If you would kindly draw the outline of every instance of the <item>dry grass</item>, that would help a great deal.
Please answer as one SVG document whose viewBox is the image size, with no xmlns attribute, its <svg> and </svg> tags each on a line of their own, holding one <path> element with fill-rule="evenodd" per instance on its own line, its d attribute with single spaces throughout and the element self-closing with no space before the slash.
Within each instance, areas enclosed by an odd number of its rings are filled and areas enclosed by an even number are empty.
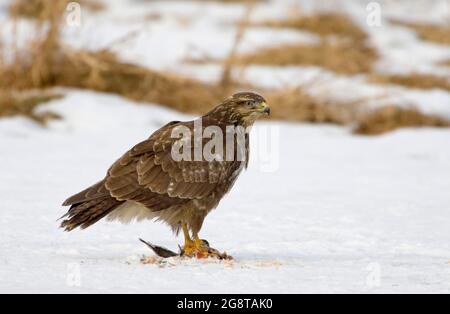
<svg viewBox="0 0 450 314">
<path fill-rule="evenodd" d="M 230 79 L 229 71 L 225 68 L 222 82 L 209 84 L 192 79 L 161 72 L 122 62 L 113 54 L 107 50 L 95 52 L 78 51 L 59 42 L 60 21 L 66 0 L 55 0 L 48 9 L 47 18 L 50 22 L 44 37 L 36 39 L 27 50 L 18 54 L 16 62 L 7 65 L 0 63 L 0 116 L 24 115 L 42 123 L 53 116 L 49 113 L 36 115 L 34 108 L 40 103 L 53 99 L 55 95 L 29 95 L 26 91 L 36 89 L 42 90 L 49 87 L 60 86 L 76 87 L 105 92 L 115 93 L 134 100 L 157 103 L 183 112 L 196 113 L 204 113 L 221 100 L 238 90 L 251 89 L 264 95 L 271 105 L 273 119 L 345 125 L 357 122 L 358 126 L 354 131 L 361 134 L 377 134 L 397 127 L 418 125 L 437 126 L 449 126 L 445 121 L 424 117 L 418 113 L 414 114 L 407 110 L 395 108 L 377 114 L 371 113 L 361 118 L 359 104 L 355 103 L 332 103 L 310 95 L 302 88 L 287 88 L 279 90 L 263 90 L 237 84 Z M 327 67 L 344 73 L 356 73 L 368 71 L 368 66 L 363 64 L 357 66 L 344 64 L 344 59 L 338 61 L 327 61 Z M 339 50 L 334 53 L 345 54 L 349 59 L 359 59 L 350 53 Z M 313 54 L 321 53 L 312 49 L 310 58 L 314 64 L 320 65 L 321 61 L 314 60 Z M 333 59 L 333 53 L 325 52 L 319 59 Z M 243 29 L 236 35 L 236 45 L 239 43 Z M 231 53 L 229 59 L 236 59 Z M 16 93 L 7 92 L 15 89 Z"/>
<path fill-rule="evenodd" d="M 407 108 L 403 108 L 392 105 L 377 109 L 363 116 L 358 120 L 357 125 L 353 131 L 355 134 L 376 135 L 386 133 L 402 127 L 450 127 L 450 121 L 443 118 L 424 114 L 415 109 Z"/>
<path fill-rule="evenodd" d="M 0 68 L 0 74 L 2 78 L 0 82 L 0 89 L 23 89 L 21 90 L 59 86 L 76 87 L 119 94 L 132 99 L 157 103 L 185 112 L 196 112 L 203 111 L 229 94 L 234 85 L 224 88 L 220 86 L 206 84 L 199 81 L 150 70 L 134 65 L 121 62 L 111 53 L 107 51 L 92 52 L 78 51 L 63 45 L 59 42 L 60 21 L 66 0 L 59 0 L 52 3 L 46 3 L 45 11 L 49 11 L 47 18 L 51 21 L 45 36 L 36 40 L 25 55 L 19 55 L 17 62 L 11 65 Z"/>
<path fill-rule="evenodd" d="M 290 66 L 297 65 L 322 67 L 331 71 L 342 74 L 354 74 L 371 72 L 373 62 L 377 59 L 376 53 L 372 48 L 361 46 L 356 46 L 351 43 L 336 42 L 332 43 L 322 42 L 321 44 L 315 45 L 300 44 L 292 45 L 285 45 L 271 48 L 263 49 L 255 53 L 244 55 L 236 59 L 236 63 L 247 64 L 253 64 L 277 66 Z"/>
<path fill-rule="evenodd" d="M 13 17 L 22 17 L 35 19 L 42 20 L 46 20 L 51 18 L 52 13 L 53 9 L 51 3 L 59 3 L 63 2 L 64 6 L 73 1 L 67 0 L 15 0 L 11 5 L 9 9 L 10 13 Z M 95 0 L 77 0 L 76 2 L 80 4 L 82 8 L 86 8 L 92 11 L 98 11 L 103 9 L 103 4 Z"/>
<path fill-rule="evenodd" d="M 269 0 L 193 0 L 191 1 L 196 1 L 213 2 L 228 3 L 232 4 L 236 3 L 245 4 L 250 4 L 257 3 L 266 2 Z"/>
<path fill-rule="evenodd" d="M 328 13 L 321 13 L 314 15 L 303 15 L 298 12 L 294 12 L 290 18 L 283 20 L 269 20 L 256 24 L 260 26 L 282 28 L 291 28 L 303 30 L 315 33 L 321 36 L 328 36 L 332 35 L 337 37 L 351 39 L 352 41 L 359 42 L 364 41 L 367 37 L 364 31 L 359 27 L 347 16 L 342 14 Z"/>
<path fill-rule="evenodd" d="M 366 43 L 367 35 L 345 15 L 326 13 L 305 16 L 295 12 L 291 18 L 284 20 L 271 20 L 249 25 L 272 27 L 287 27 L 307 30 L 319 34 L 322 38 L 319 44 L 290 44 L 273 47 L 268 47 L 255 52 L 242 55 L 234 55 L 232 59 L 228 58 L 225 62 L 226 65 L 232 64 L 247 65 L 252 64 L 274 66 L 318 66 L 337 73 L 351 75 L 362 73 L 368 73 L 372 71 L 372 66 L 378 56 L 377 51 Z M 191 62 L 201 63 L 215 61 L 205 58 L 202 60 L 187 60 Z M 333 38 L 329 38 L 332 34 Z"/>
<path fill-rule="evenodd" d="M 57 40 L 57 30 L 52 30 L 53 26 L 34 52 L 28 64 L 24 59 L 11 67 L 3 68 L 2 77 L 6 78 L 0 82 L 0 88 L 7 89 L 21 89 L 46 88 L 56 86 L 76 87 L 105 92 L 115 93 L 134 100 L 158 103 L 183 112 L 196 113 L 203 113 L 209 110 L 215 104 L 236 91 L 246 87 L 236 84 L 228 79 L 226 83 L 208 84 L 192 79 L 155 71 L 119 61 L 116 56 L 107 51 L 92 52 L 78 51 L 66 46 L 62 46 Z M 277 91 L 260 90 L 248 87 L 266 96 L 272 107 L 272 118 L 286 120 L 330 123 L 345 124 L 351 121 L 349 115 L 352 110 L 347 106 L 331 106 L 310 96 L 300 88 Z M 56 19 L 52 25 L 57 25 Z"/>
<path fill-rule="evenodd" d="M 190 0 L 188 1 L 197 2 L 215 2 L 227 4 L 248 4 L 259 3 L 263 3 L 271 0 Z M 146 0 L 149 1 L 156 1 L 154 0 Z"/>
<path fill-rule="evenodd" d="M 364 31 L 353 22 L 349 17 L 340 14 L 322 13 L 315 15 L 305 15 L 295 12 L 292 17 L 285 20 L 271 20 L 258 23 L 259 26 L 274 27 L 286 27 L 305 30 L 316 33 L 322 37 L 321 41 L 318 45 L 300 44 L 291 44 L 266 48 L 254 53 L 243 55 L 236 59 L 237 62 L 243 64 L 253 64 L 277 66 L 288 66 L 297 65 L 322 67 L 329 70 L 337 73 L 350 75 L 354 74 L 370 72 L 373 64 L 377 58 L 377 52 L 366 43 L 367 36 Z M 335 38 L 328 38 L 333 35 Z"/>
<path fill-rule="evenodd" d="M 450 78 L 428 74 L 412 73 L 408 75 L 384 75 L 374 74 L 369 77 L 370 81 L 375 83 L 382 84 L 393 84 L 400 85 L 412 88 L 423 89 L 431 89 L 438 88 L 450 91 Z"/>
<path fill-rule="evenodd" d="M 184 112 L 199 112 L 210 108 L 211 104 L 216 103 L 225 96 L 226 91 L 218 86 L 205 84 L 195 80 L 158 72 L 118 61 L 114 55 L 106 51 L 94 52 L 88 52 L 72 50 L 68 47 L 63 47 L 59 53 L 48 63 L 40 65 L 32 64 L 22 68 L 19 76 L 14 76 L 14 70 L 6 71 L 4 75 L 10 79 L 0 82 L 4 89 L 13 87 L 21 89 L 38 88 L 44 88 L 56 86 L 63 86 L 83 88 L 99 91 L 119 94 L 125 97 L 135 100 L 159 103 Z M 44 73 L 40 71 L 41 67 L 47 69 Z"/>
<path fill-rule="evenodd" d="M 221 85 L 225 87 L 233 83 L 232 74 L 233 66 L 237 57 L 237 52 L 238 48 L 242 41 L 250 23 L 250 17 L 252 13 L 254 8 L 254 2 L 249 2 L 246 8 L 247 8 L 245 13 L 243 17 L 239 22 L 237 26 L 237 30 L 234 39 L 232 47 L 228 55 L 225 59 L 223 63 L 223 68 L 221 80 Z"/>
<path fill-rule="evenodd" d="M 199 113 L 207 111 L 214 105 L 235 91 L 237 87 L 229 78 L 225 84 L 210 84 L 172 74 L 155 71 L 135 65 L 122 62 L 113 54 L 106 50 L 95 52 L 80 51 L 64 45 L 59 42 L 60 20 L 66 4 L 66 0 L 55 0 L 51 3 L 45 1 L 43 10 L 47 13 L 47 19 L 51 22 L 46 35 L 36 40 L 25 56 L 20 55 L 18 61 L 11 66 L 0 68 L 0 74 L 3 78 L 0 82 L 0 89 L 23 89 L 46 88 L 56 86 L 76 87 L 99 91 L 119 94 L 130 99 L 161 104 L 183 112 L 194 113 Z M 224 77 L 229 75 L 224 73 Z"/>
<path fill-rule="evenodd" d="M 62 86 L 75 87 L 117 94 L 134 100 L 158 103 L 183 112 L 200 114 L 210 110 L 212 106 L 236 91 L 245 87 L 231 83 L 226 85 L 220 84 L 208 84 L 191 79 L 150 70 L 134 65 L 121 62 L 112 54 L 106 51 L 91 53 L 73 50 L 67 47 L 63 47 L 63 52 L 57 58 L 58 62 L 52 64 L 45 80 L 39 80 L 37 86 L 30 75 L 22 75 L 15 80 L 13 86 L 2 86 L 6 88 L 12 87 L 26 89 L 38 87 L 43 88 L 55 86 Z M 347 106 L 330 105 L 307 94 L 301 88 L 272 91 L 250 88 L 265 95 L 272 107 L 272 113 L 271 118 L 285 120 L 345 124 L 351 121 L 350 114 L 353 109 Z M 32 72 L 32 66 L 28 69 L 22 69 L 26 72 Z"/>
<path fill-rule="evenodd" d="M 442 65 L 448 67 L 450 67 L 450 59 L 446 60 L 443 61 L 439 63 Z"/>
<path fill-rule="evenodd" d="M 113 55 L 105 51 L 96 53 L 90 53 L 78 51 L 66 51 L 67 63 L 54 74 L 55 81 L 64 86 L 72 86 L 119 94 L 125 97 L 135 100 L 151 102 L 165 105 L 177 110 L 184 112 L 194 113 L 203 112 L 210 109 L 211 105 L 219 101 L 233 89 L 232 85 L 226 88 L 211 84 L 207 84 L 196 80 L 150 70 L 134 65 L 121 62 Z"/>
<path fill-rule="evenodd" d="M 245 4 L 262 3 L 270 1 L 271 0 L 186 0 L 184 1 L 199 2 L 208 2 L 212 3 L 217 2 L 215 3 L 230 4 Z M 149 2 L 156 1 L 162 1 L 160 0 L 139 0 L 141 1 L 145 1 Z"/>
<path fill-rule="evenodd" d="M 58 115 L 50 112 L 44 112 L 36 113 L 35 108 L 40 104 L 62 97 L 61 95 L 39 91 L 32 93 L 13 93 L 9 91 L 0 91 L 0 117 L 7 117 L 20 115 L 28 117 L 37 122 L 45 124 L 48 120 L 60 118 Z"/>
<path fill-rule="evenodd" d="M 414 30 L 422 40 L 428 41 L 440 44 L 450 45 L 450 24 L 444 25 L 430 24 L 410 22 L 406 22 L 397 20 L 389 20 L 394 24 L 402 26 L 408 27 Z"/>
<path fill-rule="evenodd" d="M 271 107 L 271 119 L 275 119 L 291 121 L 298 121 L 314 123 L 328 123 L 340 125 L 345 125 L 350 123 L 355 120 L 355 116 L 357 111 L 357 103 L 334 103 L 332 104 L 325 100 L 319 99 L 308 94 L 301 88 L 290 88 L 286 89 L 273 91 L 266 91 L 264 95 L 266 96 L 267 100 Z"/>
</svg>

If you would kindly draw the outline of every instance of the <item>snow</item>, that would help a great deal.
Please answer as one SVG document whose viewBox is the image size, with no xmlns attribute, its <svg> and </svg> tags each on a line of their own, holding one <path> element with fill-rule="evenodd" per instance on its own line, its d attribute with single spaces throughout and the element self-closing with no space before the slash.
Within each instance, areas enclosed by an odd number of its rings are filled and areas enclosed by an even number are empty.
<svg viewBox="0 0 450 314">
<path fill-rule="evenodd" d="M 65 97 L 37 108 L 59 113 L 64 119 L 53 121 L 46 129 L 22 117 L 0 119 L 0 196 L 0 292 L 81 293 L 135 292 L 140 293 L 254 293 L 349 292 L 368 293 L 425 292 L 450 293 L 450 279 L 450 129 L 404 129 L 376 137 L 354 136 L 344 127 L 274 122 L 258 122 L 252 132 L 252 150 L 249 168 L 237 181 L 232 191 L 206 219 L 201 235 L 214 247 L 233 255 L 235 262 L 168 259 L 145 265 L 139 262 L 143 255 L 154 256 L 137 238 L 176 250 L 183 237 L 176 238 L 165 225 L 148 221 L 126 225 L 115 222 L 102 221 L 83 231 L 63 232 L 57 220 L 67 209 L 60 206 L 64 199 L 102 178 L 110 165 L 128 149 L 171 120 L 188 120 L 194 118 L 156 105 L 133 102 L 117 96 L 73 89 L 60 89 Z M 192 3 L 180 1 L 133 1 L 134 7 L 125 1 L 108 1 L 110 9 L 95 16 L 86 11 L 81 29 L 67 29 L 63 39 L 72 45 L 90 49 L 104 48 L 137 30 L 137 35 L 112 47 L 125 60 L 154 68 L 176 71 L 210 81 L 217 79 L 222 70 L 215 63 L 202 66 L 184 63 L 185 58 L 197 56 L 224 57 L 232 46 L 236 22 L 244 13 L 242 6 Z M 374 98 L 374 106 L 395 101 L 406 106 L 416 106 L 425 112 L 450 117 L 450 93 L 442 90 L 423 91 L 390 86 L 372 85 L 359 76 L 341 76 L 313 67 L 272 68 L 251 66 L 242 71 L 243 79 L 262 86 L 275 87 L 289 84 L 293 86 L 319 80 L 321 84 L 306 84 L 311 93 L 337 99 Z M 435 62 L 450 56 L 449 47 L 422 43 L 405 28 L 387 25 L 388 31 L 368 28 L 372 42 L 382 53 L 379 69 L 397 73 L 419 71 L 445 75 L 448 70 L 436 68 Z M 317 38 L 311 33 L 256 28 L 247 34 L 240 52 L 281 43 L 314 42 Z M 254 20 L 287 15 L 287 1 L 307 11 L 321 9 L 321 2 L 285 0 L 260 5 L 251 15 Z M 441 21 L 446 14 L 441 3 L 427 11 L 410 9 L 403 12 L 404 6 L 387 0 L 382 6 L 388 16 Z M 347 10 L 364 26 L 365 1 L 340 1 L 339 7 Z M 2 39 L 12 28 L 1 6 Z M 18 30 L 25 38 L 32 28 L 28 21 L 20 20 Z M 265 132 L 272 137 L 269 150 L 263 146 Z M 160 19 L 145 21 L 145 15 L 159 13 Z"/>
</svg>

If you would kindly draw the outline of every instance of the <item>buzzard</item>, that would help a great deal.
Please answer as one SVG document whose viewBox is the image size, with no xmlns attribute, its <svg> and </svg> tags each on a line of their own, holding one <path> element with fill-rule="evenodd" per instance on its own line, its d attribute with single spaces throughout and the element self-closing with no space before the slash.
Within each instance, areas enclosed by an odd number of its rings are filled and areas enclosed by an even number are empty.
<svg viewBox="0 0 450 314">
<path fill-rule="evenodd" d="M 211 250 L 207 241 L 200 239 L 198 234 L 207 214 L 218 205 L 223 196 L 231 189 L 241 171 L 247 167 L 249 154 L 249 130 L 257 118 L 271 112 L 264 98 L 257 94 L 249 92 L 241 92 L 229 97 L 203 116 L 195 120 L 186 122 L 174 121 L 167 124 L 155 132 L 146 140 L 136 145 L 127 152 L 110 167 L 104 179 L 67 199 L 62 206 L 71 206 L 60 225 L 68 232 L 78 227 L 85 229 L 103 218 L 125 222 L 133 220 L 156 219 L 167 223 L 176 234 L 183 230 L 185 243 L 182 252 L 185 256 L 194 257 L 218 256 L 217 250 Z M 209 145 L 211 156 L 206 156 L 208 141 L 212 141 L 214 135 L 215 145 Z M 205 131 L 213 129 L 215 133 Z M 208 138 L 204 133 L 210 133 Z"/>
</svg>

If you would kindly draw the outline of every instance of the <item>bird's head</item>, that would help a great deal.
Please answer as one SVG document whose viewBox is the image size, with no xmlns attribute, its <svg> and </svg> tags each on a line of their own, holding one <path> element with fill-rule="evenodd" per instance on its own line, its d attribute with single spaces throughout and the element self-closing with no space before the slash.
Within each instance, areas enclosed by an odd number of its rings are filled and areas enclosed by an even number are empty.
<svg viewBox="0 0 450 314">
<path fill-rule="evenodd" d="M 270 109 L 263 97 L 255 93 L 249 92 L 241 92 L 233 95 L 225 100 L 211 111 L 209 114 L 215 116 L 217 120 L 231 124 L 238 124 L 246 127 L 251 125 L 259 118 L 265 115 L 270 115 Z"/>
</svg>

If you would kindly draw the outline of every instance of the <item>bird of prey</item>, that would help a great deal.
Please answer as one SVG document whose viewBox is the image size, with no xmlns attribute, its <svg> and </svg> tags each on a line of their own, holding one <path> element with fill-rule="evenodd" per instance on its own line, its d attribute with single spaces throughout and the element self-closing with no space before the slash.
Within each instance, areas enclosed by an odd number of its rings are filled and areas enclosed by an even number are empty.
<svg viewBox="0 0 450 314">
<path fill-rule="evenodd" d="M 262 96 L 249 92 L 241 92 L 231 96 L 200 118 L 186 122 L 174 121 L 167 124 L 155 132 L 146 140 L 136 145 L 127 152 L 110 167 L 104 179 L 67 199 L 62 206 L 71 206 L 60 225 L 68 232 L 78 227 L 85 229 L 105 217 L 109 220 L 117 220 L 128 223 L 133 220 L 154 219 L 167 223 L 177 235 L 182 229 L 185 242 L 181 252 L 187 257 L 217 257 L 217 250 L 210 250 L 207 240 L 200 239 L 199 232 L 208 213 L 217 206 L 225 194 L 229 192 L 242 170 L 247 167 L 249 154 L 249 130 L 257 118 L 270 113 L 270 109 Z M 174 153 L 181 147 L 189 153 L 194 152 L 197 143 L 204 145 L 213 138 L 201 133 L 212 127 L 224 133 L 219 138 L 225 149 L 212 148 L 213 159 L 202 155 L 189 158 L 174 158 Z M 182 142 L 185 146 L 180 145 L 179 130 L 191 131 Z M 244 140 L 238 141 L 239 132 L 234 129 L 245 129 Z M 231 131 L 233 136 L 228 137 Z"/>
</svg>

